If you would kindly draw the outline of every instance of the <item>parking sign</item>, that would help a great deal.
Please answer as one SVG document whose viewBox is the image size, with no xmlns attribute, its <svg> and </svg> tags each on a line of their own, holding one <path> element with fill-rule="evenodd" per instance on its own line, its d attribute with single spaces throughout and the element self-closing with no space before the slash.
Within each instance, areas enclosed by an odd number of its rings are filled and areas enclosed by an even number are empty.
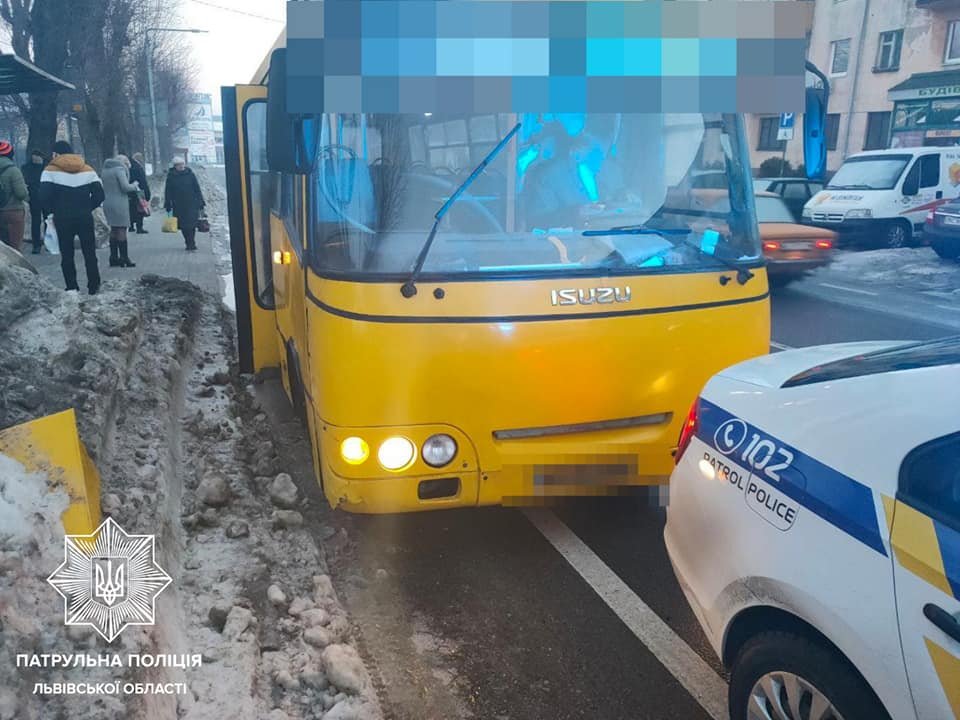
<svg viewBox="0 0 960 720">
<path fill-rule="evenodd" d="M 793 140 L 794 126 L 795 113 L 782 113 L 780 116 L 777 140 Z"/>
</svg>

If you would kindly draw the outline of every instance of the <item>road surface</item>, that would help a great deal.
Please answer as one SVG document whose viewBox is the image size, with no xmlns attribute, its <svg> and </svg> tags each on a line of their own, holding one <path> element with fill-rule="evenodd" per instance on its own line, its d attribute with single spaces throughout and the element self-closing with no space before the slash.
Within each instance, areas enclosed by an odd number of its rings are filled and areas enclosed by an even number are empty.
<svg viewBox="0 0 960 720">
<path fill-rule="evenodd" d="M 312 523 L 336 551 L 331 559 L 340 593 L 345 599 L 389 717 L 413 720 L 444 720 L 459 717 L 505 720 L 704 720 L 726 718 L 726 678 L 681 593 L 667 559 L 662 536 L 665 511 L 625 499 L 568 500 L 556 507 L 540 509 L 489 508 L 382 517 L 358 516 L 329 511 L 316 491 Z M 942 299 L 944 324 L 918 321 L 904 306 L 899 294 L 863 289 L 850 279 L 823 288 L 824 278 L 816 277 L 779 292 L 772 301 L 773 351 L 822 343 L 865 340 L 931 339 L 960 331 L 949 323 L 953 306 Z M 304 440 L 292 421 L 285 422 L 290 454 L 299 455 L 297 482 L 310 488 L 313 480 Z"/>
</svg>

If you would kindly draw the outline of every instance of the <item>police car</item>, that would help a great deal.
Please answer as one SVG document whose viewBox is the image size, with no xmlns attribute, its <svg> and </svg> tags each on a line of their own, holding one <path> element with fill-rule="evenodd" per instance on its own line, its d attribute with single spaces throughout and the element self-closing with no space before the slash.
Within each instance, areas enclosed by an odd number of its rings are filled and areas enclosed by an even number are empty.
<svg viewBox="0 0 960 720">
<path fill-rule="evenodd" d="M 857 720 L 900 719 L 947 720 L 960 714 L 960 337 L 920 343 L 854 343 L 788 351 L 738 364 L 711 379 L 689 413 L 677 450 L 665 532 L 666 545 L 679 583 L 712 645 L 730 672 L 730 712 L 732 720 Z"/>
</svg>

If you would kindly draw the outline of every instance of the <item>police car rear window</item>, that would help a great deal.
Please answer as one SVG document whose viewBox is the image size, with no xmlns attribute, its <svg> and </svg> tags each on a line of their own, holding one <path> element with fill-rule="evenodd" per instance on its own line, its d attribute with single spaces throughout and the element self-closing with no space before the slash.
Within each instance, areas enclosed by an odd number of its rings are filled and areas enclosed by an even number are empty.
<svg viewBox="0 0 960 720">
<path fill-rule="evenodd" d="M 945 365 L 960 364 L 960 335 L 937 340 L 908 344 L 885 350 L 855 356 L 813 367 L 790 378 L 781 387 L 786 388 L 869 375 Z"/>
</svg>

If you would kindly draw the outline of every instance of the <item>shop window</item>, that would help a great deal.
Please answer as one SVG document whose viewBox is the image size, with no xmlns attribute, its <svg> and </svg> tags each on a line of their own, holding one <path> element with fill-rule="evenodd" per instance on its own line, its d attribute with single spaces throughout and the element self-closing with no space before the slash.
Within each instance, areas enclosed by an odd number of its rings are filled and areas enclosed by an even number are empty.
<svg viewBox="0 0 960 720">
<path fill-rule="evenodd" d="M 876 63 L 874 67 L 874 72 L 893 71 L 899 69 L 901 49 L 902 45 L 903 30 L 895 30 L 880 33 Z"/>
<path fill-rule="evenodd" d="M 863 148 L 865 150 L 873 150 L 886 148 L 890 127 L 890 122 L 891 114 L 888 112 L 869 112 L 867 119 L 867 128 Z"/>
<path fill-rule="evenodd" d="M 944 63 L 960 63 L 960 20 L 954 20 L 948 24 Z"/>
<path fill-rule="evenodd" d="M 839 132 L 840 114 L 827 114 L 826 119 L 825 134 L 827 142 L 827 149 L 834 152 L 837 148 Z"/>
<path fill-rule="evenodd" d="M 844 39 L 831 42 L 831 75 L 843 75 L 847 73 L 849 63 L 850 43 L 850 39 Z"/>
<path fill-rule="evenodd" d="M 759 151 L 775 151 L 782 152 L 785 147 L 786 141 L 781 141 L 777 139 L 779 127 L 779 117 L 776 116 L 760 118 L 760 126 L 759 139 L 757 149 Z"/>
</svg>

